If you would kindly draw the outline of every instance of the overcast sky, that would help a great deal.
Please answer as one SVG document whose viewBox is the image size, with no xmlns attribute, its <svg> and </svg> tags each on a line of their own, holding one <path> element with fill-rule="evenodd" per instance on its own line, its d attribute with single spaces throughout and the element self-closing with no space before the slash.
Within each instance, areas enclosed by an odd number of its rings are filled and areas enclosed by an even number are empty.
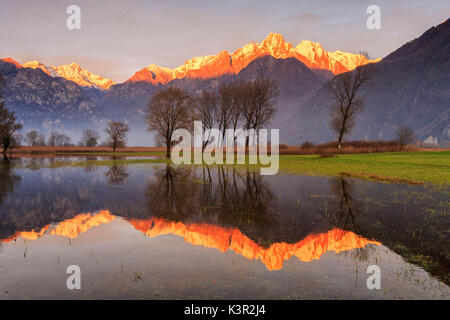
<svg viewBox="0 0 450 320">
<path fill-rule="evenodd" d="M 29 60 L 38 60 L 48 65 L 59 65 L 75 62 L 92 72 L 119 82 L 126 80 L 138 70 L 152 63 L 172 68 L 182 64 L 191 57 L 218 53 L 222 50 L 233 51 L 252 41 L 261 42 L 269 32 L 282 33 L 286 41 L 295 45 L 302 40 L 320 42 L 327 51 L 338 50 L 352 52 L 367 50 L 371 57 L 383 57 L 406 42 L 419 36 L 428 29 L 450 17 L 450 0 L 421 1 L 417 0 L 393 1 L 362 0 L 334 1 L 317 0 L 311 1 L 293 0 L 289 1 L 257 0 L 181 0 L 177 1 L 167 0 L 152 1 L 148 0 L 88 0 L 53 0 L 0 0 L 0 57 L 11 57 L 22 63 Z M 81 30 L 67 30 L 66 25 L 66 9 L 71 3 L 81 7 Z M 366 8 L 373 3 L 381 8 L 381 30 L 368 30 L 366 26 Z"/>
</svg>

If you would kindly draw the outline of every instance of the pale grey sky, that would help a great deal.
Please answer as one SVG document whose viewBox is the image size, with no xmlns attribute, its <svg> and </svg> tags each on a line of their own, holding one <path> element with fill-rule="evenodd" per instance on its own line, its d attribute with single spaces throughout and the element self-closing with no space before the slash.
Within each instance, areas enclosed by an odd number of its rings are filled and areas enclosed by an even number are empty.
<svg viewBox="0 0 450 320">
<path fill-rule="evenodd" d="M 182 64 L 191 57 L 218 53 L 222 50 L 233 51 L 252 41 L 261 42 L 269 32 L 282 33 L 286 41 L 295 45 L 302 40 L 310 40 L 321 43 L 327 51 L 338 50 L 352 52 L 367 50 L 371 57 L 383 57 L 406 42 L 419 36 L 428 29 L 450 17 L 450 0 L 423 1 L 419 0 L 376 1 L 356 0 L 341 1 L 261 0 L 166 0 L 162 1 L 138 0 L 62 0 L 56 1 L 0 0 L 0 57 L 12 57 L 22 63 L 29 60 L 38 60 L 48 65 L 59 65 L 75 62 L 92 72 L 119 82 L 126 80 L 138 70 L 152 63 L 172 68 Z M 366 25 L 366 8 L 373 3 L 381 7 L 381 30 L 367 30 Z M 66 9 L 71 3 L 81 7 L 81 30 L 67 30 L 66 25 Z"/>
</svg>

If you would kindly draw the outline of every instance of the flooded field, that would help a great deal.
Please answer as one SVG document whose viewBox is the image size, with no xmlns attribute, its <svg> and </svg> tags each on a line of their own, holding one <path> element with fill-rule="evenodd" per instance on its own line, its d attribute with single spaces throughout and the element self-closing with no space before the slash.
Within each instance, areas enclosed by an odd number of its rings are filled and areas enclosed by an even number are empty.
<svg viewBox="0 0 450 320">
<path fill-rule="evenodd" d="M 109 158 L 90 157 L 86 165 L 73 167 L 69 163 L 87 158 L 40 158 L 13 159 L 0 164 L 0 299 L 32 298 L 81 299 L 135 298 L 150 299 L 450 299 L 450 190 L 445 187 L 380 183 L 341 177 L 320 177 L 280 174 L 276 176 L 261 176 L 256 172 L 230 167 L 175 166 L 163 163 L 129 164 Z M 66 285 L 69 265 L 79 266 L 81 271 L 81 289 L 69 290 Z M 369 289 L 367 268 L 372 265 L 380 267 L 381 289 Z M 109 165 L 95 165 L 97 160 Z"/>
</svg>

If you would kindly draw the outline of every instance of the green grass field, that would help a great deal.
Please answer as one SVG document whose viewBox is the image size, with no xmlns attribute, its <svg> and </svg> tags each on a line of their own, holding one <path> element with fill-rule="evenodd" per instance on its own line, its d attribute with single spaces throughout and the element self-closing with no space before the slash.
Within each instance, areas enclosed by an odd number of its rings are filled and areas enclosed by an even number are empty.
<svg viewBox="0 0 450 320">
<path fill-rule="evenodd" d="M 425 152 L 380 153 L 364 154 L 348 154 L 327 158 L 320 158 L 314 155 L 308 156 L 280 156 L 280 171 L 292 174 L 319 175 L 336 175 L 345 174 L 351 176 L 387 182 L 424 183 L 432 183 L 442 185 L 448 185 L 450 182 L 450 151 L 431 152 L 427 151 Z"/>
</svg>

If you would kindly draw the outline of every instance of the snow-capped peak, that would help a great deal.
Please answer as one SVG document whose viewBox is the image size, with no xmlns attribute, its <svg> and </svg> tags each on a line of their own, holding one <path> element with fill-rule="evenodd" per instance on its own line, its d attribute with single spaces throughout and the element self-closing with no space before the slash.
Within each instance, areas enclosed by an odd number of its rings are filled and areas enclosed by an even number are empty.
<svg viewBox="0 0 450 320">
<path fill-rule="evenodd" d="M 109 79 L 104 78 L 100 76 L 93 74 L 79 66 L 78 64 L 73 62 L 67 65 L 55 66 L 48 66 L 38 61 L 34 60 L 35 61 L 29 61 L 22 64 L 22 67 L 35 69 L 39 68 L 40 69 L 47 74 L 52 77 L 62 77 L 66 79 L 74 82 L 81 86 L 88 87 L 93 87 L 103 89 L 108 89 L 116 83 Z"/>
<path fill-rule="evenodd" d="M 140 81 L 150 82 L 156 84 L 164 84 L 175 79 L 188 78 L 210 78 L 232 73 L 238 73 L 250 63 L 256 59 L 266 55 L 270 55 L 279 59 L 296 58 L 310 68 L 328 70 L 335 74 L 338 74 L 352 70 L 358 66 L 366 63 L 379 61 L 381 59 L 369 60 L 362 55 L 338 51 L 332 52 L 328 52 L 323 48 L 321 44 L 308 40 L 301 41 L 294 49 L 291 43 L 285 41 L 283 35 L 276 33 L 271 33 L 260 43 L 251 42 L 231 54 L 226 51 L 223 51 L 215 55 L 209 55 L 201 57 L 195 57 L 188 60 L 182 65 L 174 69 L 164 68 L 155 65 L 151 65 L 139 71 L 128 80 L 133 82 Z"/>
</svg>

